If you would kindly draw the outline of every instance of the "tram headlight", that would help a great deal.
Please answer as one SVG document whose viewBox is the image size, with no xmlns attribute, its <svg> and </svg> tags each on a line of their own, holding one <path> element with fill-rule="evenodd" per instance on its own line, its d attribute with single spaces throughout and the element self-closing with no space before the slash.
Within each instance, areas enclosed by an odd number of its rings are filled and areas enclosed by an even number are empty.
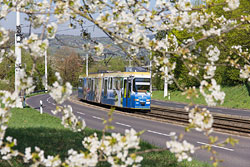
<svg viewBox="0 0 250 167">
<path fill-rule="evenodd" d="M 135 101 L 139 101 L 139 99 L 134 99 Z"/>
<path fill-rule="evenodd" d="M 148 102 L 150 102 L 150 99 L 145 100 Z"/>
</svg>

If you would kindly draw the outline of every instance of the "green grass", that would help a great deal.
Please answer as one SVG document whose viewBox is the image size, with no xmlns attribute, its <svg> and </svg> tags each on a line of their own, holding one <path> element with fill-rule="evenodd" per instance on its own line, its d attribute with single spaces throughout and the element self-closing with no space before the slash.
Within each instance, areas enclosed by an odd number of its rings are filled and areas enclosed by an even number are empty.
<svg viewBox="0 0 250 167">
<path fill-rule="evenodd" d="M 27 95 L 26 98 L 29 97 L 43 94 L 46 94 L 46 92 L 42 91 L 43 92 L 38 92 Z"/>
<path fill-rule="evenodd" d="M 250 97 L 247 89 L 245 85 L 238 85 L 240 86 L 230 87 L 223 87 L 222 90 L 223 91 L 225 92 L 226 96 L 222 105 L 217 105 L 220 106 L 221 106 L 229 108 L 235 108 L 250 109 Z M 186 99 L 185 95 L 180 94 L 183 92 L 179 91 L 170 91 L 170 101 L 180 102 L 184 103 L 188 103 L 192 102 L 188 99 Z M 163 96 L 164 92 L 162 91 L 154 91 L 153 94 L 152 98 L 154 99 L 163 100 L 167 100 L 169 101 L 167 97 L 165 99 Z M 199 94 L 199 97 L 194 99 L 194 103 L 197 104 L 206 105 L 206 104 L 205 100 L 201 94 Z M 199 92 L 199 90 L 196 91 Z"/>
<path fill-rule="evenodd" d="M 81 142 L 84 137 L 93 134 L 93 132 L 97 132 L 98 136 L 101 137 L 101 132 L 87 128 L 83 132 L 79 133 L 75 133 L 63 127 L 60 122 L 60 119 L 51 116 L 47 114 L 40 115 L 39 111 L 29 108 L 23 109 L 12 109 L 12 116 L 10 120 L 9 127 L 6 132 L 6 136 L 12 136 L 17 139 L 18 146 L 15 148 L 24 153 L 25 147 L 31 147 L 33 151 L 35 146 L 39 146 L 43 150 L 45 151 L 46 155 L 55 155 L 59 154 L 63 160 L 67 155 L 67 150 L 72 149 L 79 150 L 83 149 Z M 144 159 L 142 163 L 142 167 L 149 167 L 153 166 L 162 167 L 202 167 L 210 166 L 206 163 L 203 163 L 198 161 L 186 162 L 178 163 L 176 159 L 173 154 L 172 154 L 167 151 L 162 152 L 157 152 L 144 154 Z M 20 158 L 16 158 L 11 161 L 12 165 L 16 167 L 25 167 L 29 165 L 23 164 Z M 146 142 L 142 141 L 140 145 L 142 149 L 141 150 L 151 149 L 156 147 Z M 0 161 L 0 166 L 7 167 L 11 165 L 5 161 Z M 105 166 L 109 166 L 105 163 L 101 163 L 97 165 L 101 167 Z"/>
</svg>

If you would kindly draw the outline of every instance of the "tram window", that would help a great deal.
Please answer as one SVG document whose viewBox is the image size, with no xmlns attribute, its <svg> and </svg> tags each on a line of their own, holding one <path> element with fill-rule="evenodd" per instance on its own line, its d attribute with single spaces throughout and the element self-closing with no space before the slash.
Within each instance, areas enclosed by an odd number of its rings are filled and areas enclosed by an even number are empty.
<svg viewBox="0 0 250 167">
<path fill-rule="evenodd" d="M 118 86 L 118 84 L 117 86 L 118 81 L 115 77 L 114 79 L 114 87 L 117 91 Z"/>
<path fill-rule="evenodd" d="M 104 81 L 104 96 L 107 96 L 107 93 L 108 81 L 106 78 Z"/>
<path fill-rule="evenodd" d="M 135 78 L 133 81 L 133 89 L 131 89 L 135 92 L 137 92 L 136 84 L 135 83 Z"/>
<path fill-rule="evenodd" d="M 102 82 L 102 89 L 106 88 L 105 87 L 105 79 L 103 77 Z"/>
<path fill-rule="evenodd" d="M 135 78 L 133 81 L 133 91 L 138 92 L 149 92 L 150 90 L 150 79 L 148 78 Z"/>
<path fill-rule="evenodd" d="M 94 87 L 95 91 L 99 89 L 98 88 L 99 79 L 96 78 L 95 81 L 95 89 Z"/>
<path fill-rule="evenodd" d="M 127 80 L 124 80 L 124 91 L 123 89 L 124 93 L 124 97 L 126 97 L 127 91 Z"/>
<path fill-rule="evenodd" d="M 91 88 L 91 79 L 89 78 L 87 79 L 88 85 L 88 90 L 92 89 Z"/>
<path fill-rule="evenodd" d="M 91 91 L 94 91 L 94 79 L 92 79 L 91 82 Z"/>
<path fill-rule="evenodd" d="M 128 98 L 130 98 L 131 92 L 131 82 L 128 82 Z"/>
<path fill-rule="evenodd" d="M 123 88 L 123 78 L 120 78 L 120 88 Z"/>
<path fill-rule="evenodd" d="M 109 78 L 109 89 L 110 91 L 113 87 L 113 78 Z"/>
<path fill-rule="evenodd" d="M 121 88 L 121 82 L 120 84 L 121 80 L 117 80 L 117 86 L 119 91 Z"/>
<path fill-rule="evenodd" d="M 116 90 L 120 90 L 120 81 L 117 77 L 115 84 L 115 86 Z"/>
</svg>

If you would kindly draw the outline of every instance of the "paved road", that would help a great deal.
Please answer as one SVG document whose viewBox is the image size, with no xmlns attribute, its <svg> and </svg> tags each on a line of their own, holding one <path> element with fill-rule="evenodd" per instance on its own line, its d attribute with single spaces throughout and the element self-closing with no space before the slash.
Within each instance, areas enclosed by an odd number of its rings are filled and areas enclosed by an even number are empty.
<svg viewBox="0 0 250 167">
<path fill-rule="evenodd" d="M 193 130 L 191 133 L 185 133 L 183 127 L 175 125 L 137 118 L 129 116 L 118 114 L 120 113 L 114 113 L 114 119 L 113 123 L 116 128 L 114 132 L 124 133 L 124 129 L 133 128 L 137 131 L 145 130 L 145 132 L 141 138 L 153 144 L 164 148 L 167 140 L 170 140 L 170 132 L 177 132 L 177 134 L 183 133 L 185 135 L 184 139 L 196 146 L 204 145 L 209 141 L 199 133 Z M 230 145 L 223 147 L 213 147 L 219 154 L 219 158 L 224 159 L 224 162 L 220 165 L 227 167 L 249 167 L 250 161 L 250 138 L 234 136 L 232 137 L 239 139 L 240 143 L 235 147 L 231 147 Z M 96 108 L 91 108 L 85 104 L 76 104 L 68 101 L 64 103 L 72 105 L 75 114 L 81 117 L 85 120 L 88 127 L 99 130 L 103 129 L 102 118 L 107 118 L 107 114 L 104 109 Z M 55 109 L 55 105 L 53 99 L 48 95 L 40 95 L 38 96 L 34 96 L 27 100 L 27 102 L 31 107 L 35 108 L 39 108 L 39 100 L 41 99 L 45 107 L 44 111 L 51 114 L 51 110 Z M 195 153 L 194 158 L 200 160 L 209 162 L 209 155 L 205 150 L 200 150 Z M 214 136 L 218 136 L 220 139 L 224 139 L 230 135 L 218 133 L 213 133 Z"/>
<path fill-rule="evenodd" d="M 209 107 L 205 106 L 209 109 L 209 111 L 217 113 L 226 114 L 234 115 L 245 116 L 250 117 L 250 110 L 240 109 L 234 109 L 219 107 Z M 169 101 L 166 101 L 152 100 L 152 105 L 154 105 L 164 107 L 164 106 L 169 107 L 179 108 L 184 109 L 184 108 L 186 105 L 186 104 Z"/>
</svg>

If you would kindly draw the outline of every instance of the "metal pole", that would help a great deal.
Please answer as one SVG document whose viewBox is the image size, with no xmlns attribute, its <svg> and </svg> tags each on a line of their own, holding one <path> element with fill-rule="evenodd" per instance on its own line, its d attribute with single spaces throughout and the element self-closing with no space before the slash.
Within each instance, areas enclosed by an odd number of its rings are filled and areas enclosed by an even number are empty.
<svg viewBox="0 0 250 167">
<path fill-rule="evenodd" d="M 165 72 L 164 76 L 165 74 L 164 79 L 164 97 L 168 96 L 168 83 L 166 75 L 168 75 L 168 67 L 165 67 Z"/>
<path fill-rule="evenodd" d="M 47 92 L 48 88 L 48 83 L 47 70 L 47 49 L 45 52 L 45 92 Z"/>
<path fill-rule="evenodd" d="M 152 61 L 150 59 L 150 91 L 152 97 Z"/>
<path fill-rule="evenodd" d="M 43 103 L 41 99 L 40 102 L 40 114 L 43 114 Z"/>
<path fill-rule="evenodd" d="M 88 53 L 86 56 L 86 75 L 88 78 Z"/>
<path fill-rule="evenodd" d="M 22 39 L 20 38 L 22 38 L 21 33 L 20 18 L 20 14 L 19 9 L 17 9 L 16 14 L 16 25 L 15 42 L 15 53 L 16 57 L 15 68 L 15 91 L 18 91 L 18 87 L 19 75 L 21 64 L 21 51 L 20 44 Z"/>
</svg>

